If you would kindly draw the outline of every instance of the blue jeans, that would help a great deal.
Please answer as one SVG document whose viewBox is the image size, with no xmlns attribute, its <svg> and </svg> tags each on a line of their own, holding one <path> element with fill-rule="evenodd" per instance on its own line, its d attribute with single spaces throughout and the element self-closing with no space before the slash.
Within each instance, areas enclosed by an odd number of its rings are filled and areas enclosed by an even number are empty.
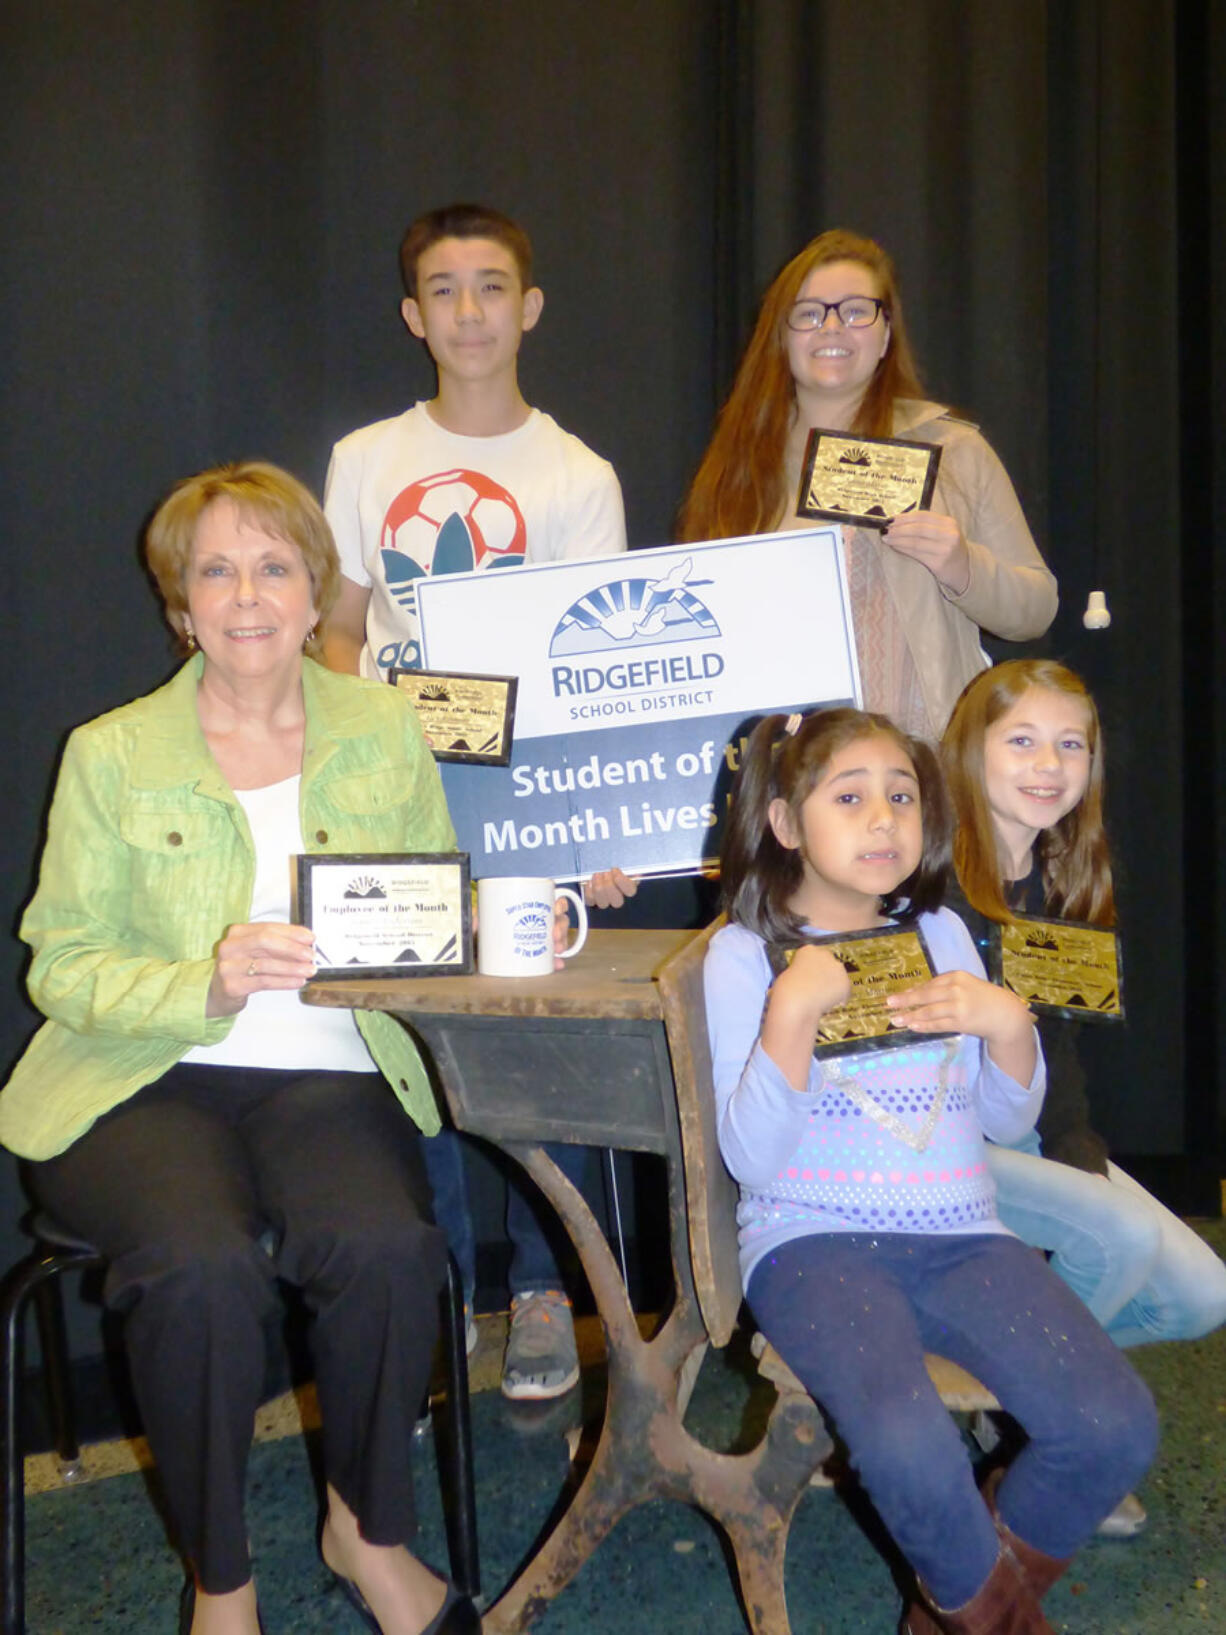
<svg viewBox="0 0 1226 1635">
<path fill-rule="evenodd" d="M 475 1236 L 463 1156 L 463 1140 L 456 1131 L 444 1128 L 437 1136 L 422 1139 L 421 1146 L 432 1191 L 436 1223 L 444 1230 L 460 1270 L 466 1302 L 472 1308 L 476 1282 Z M 537 1210 L 550 1208 L 542 1199 L 535 1208 L 530 1196 L 537 1189 L 515 1169 L 508 1178 L 506 1228 L 513 1249 L 508 1281 L 512 1297 L 534 1289 L 562 1287 L 562 1281 L 554 1254 L 541 1225 Z M 589 1148 L 564 1144 L 546 1144 L 545 1150 L 569 1181 L 578 1188 L 587 1166 Z"/>
<path fill-rule="evenodd" d="M 987 1144 L 988 1160 L 996 1186 L 998 1218 L 1027 1244 L 1050 1252 L 1052 1269 L 1076 1292 L 1118 1346 L 1201 1337 L 1226 1321 L 1226 1264 L 1195 1232 L 1113 1163 L 1106 1177 L 1038 1157 L 1029 1152 Z"/>
<path fill-rule="evenodd" d="M 752 1273 L 746 1295 L 759 1327 L 831 1418 L 879 1515 L 940 1606 L 961 1607 L 980 1589 L 996 1561 L 999 1543 L 960 1434 L 928 1378 L 923 1353 L 931 1350 L 956 1361 L 980 1379 L 1027 1431 L 1028 1441 L 1008 1470 L 997 1495 L 1001 1517 L 1026 1543 L 1055 1558 L 1070 1556 L 1144 1473 L 1157 1447 L 1157 1416 L 1147 1389 L 1086 1309 L 1033 1251 L 1005 1234 L 861 1235 L 830 1233 L 796 1239 L 764 1257 Z"/>
</svg>

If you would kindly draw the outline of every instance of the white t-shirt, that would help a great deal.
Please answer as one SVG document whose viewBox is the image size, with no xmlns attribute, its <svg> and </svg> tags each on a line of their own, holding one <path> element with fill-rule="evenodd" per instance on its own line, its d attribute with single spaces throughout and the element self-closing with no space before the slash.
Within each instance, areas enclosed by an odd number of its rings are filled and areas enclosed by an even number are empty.
<svg viewBox="0 0 1226 1635">
<path fill-rule="evenodd" d="M 297 990 L 261 990 L 252 992 L 226 1037 L 216 1045 L 192 1047 L 181 1059 L 185 1062 L 231 1066 L 369 1072 L 377 1070 L 350 1010 L 304 1005 Z M 247 817 L 257 857 L 249 922 L 289 922 L 291 909 L 291 855 L 304 852 L 299 813 L 300 775 L 270 785 L 234 792 Z"/>
<path fill-rule="evenodd" d="M 391 667 L 413 667 L 421 663 L 416 583 L 426 575 L 607 555 L 626 550 L 624 511 L 619 483 L 611 465 L 536 408 L 515 431 L 492 437 L 461 436 L 436 425 L 423 401 L 401 415 L 356 430 L 334 445 L 326 484 L 324 508 L 336 540 L 343 574 L 354 583 L 372 588 L 361 665 L 363 675 L 380 680 Z"/>
</svg>

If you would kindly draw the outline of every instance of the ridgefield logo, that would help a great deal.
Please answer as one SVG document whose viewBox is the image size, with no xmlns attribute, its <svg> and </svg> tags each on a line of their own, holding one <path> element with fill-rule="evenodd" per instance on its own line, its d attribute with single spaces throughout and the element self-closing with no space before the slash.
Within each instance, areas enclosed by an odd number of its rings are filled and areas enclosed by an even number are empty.
<svg viewBox="0 0 1226 1635">
<path fill-rule="evenodd" d="M 660 579 L 621 577 L 588 591 L 567 609 L 553 631 L 549 651 L 550 659 L 581 658 L 588 662 L 572 664 L 553 663 L 551 675 L 555 698 L 643 692 L 713 680 L 724 671 L 724 659 L 716 649 L 658 656 L 638 656 L 640 649 L 667 644 L 707 642 L 721 638 L 720 625 L 693 589 L 712 581 L 688 579 L 694 560 L 686 557 Z"/>
<path fill-rule="evenodd" d="M 551 920 L 536 908 L 529 908 L 514 919 L 511 930 L 512 942 L 516 954 L 528 956 L 540 953 L 547 945 L 551 927 Z"/>
</svg>

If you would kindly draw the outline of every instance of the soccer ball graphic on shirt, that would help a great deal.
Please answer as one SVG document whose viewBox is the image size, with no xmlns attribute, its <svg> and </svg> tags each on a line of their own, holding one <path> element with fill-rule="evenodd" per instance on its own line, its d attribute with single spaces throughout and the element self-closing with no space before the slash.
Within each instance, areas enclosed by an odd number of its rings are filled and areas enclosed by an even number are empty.
<svg viewBox="0 0 1226 1635">
<path fill-rule="evenodd" d="M 426 576 L 512 566 L 523 562 L 526 550 L 526 528 L 521 511 L 508 490 L 485 474 L 458 468 L 425 477 L 402 490 L 390 504 L 384 520 L 380 544 L 386 584 L 397 603 L 414 612 L 416 580 Z"/>
</svg>

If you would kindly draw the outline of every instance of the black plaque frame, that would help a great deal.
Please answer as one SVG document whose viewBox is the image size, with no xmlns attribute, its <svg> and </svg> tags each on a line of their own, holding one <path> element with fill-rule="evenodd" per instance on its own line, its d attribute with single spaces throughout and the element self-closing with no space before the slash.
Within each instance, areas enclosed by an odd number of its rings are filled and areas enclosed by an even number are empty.
<svg viewBox="0 0 1226 1635">
<path fill-rule="evenodd" d="M 440 920 L 439 930 L 451 930 L 438 951 L 442 955 L 455 943 L 460 957 L 429 960 L 401 958 L 380 963 L 350 962 L 335 965 L 322 960 L 312 981 L 360 980 L 470 974 L 475 970 L 472 919 L 472 901 L 469 854 L 465 852 L 443 853 L 369 853 L 301 854 L 296 857 L 294 922 L 313 928 L 318 907 L 314 885 L 315 875 L 324 870 L 385 870 L 398 868 L 456 873 L 457 912 Z"/>
<path fill-rule="evenodd" d="M 888 1025 L 879 1033 L 839 1038 L 828 1038 L 827 1017 L 837 1016 L 844 1007 L 837 1007 L 819 1022 L 814 1054 L 818 1060 L 831 1056 L 883 1051 L 923 1041 L 953 1036 L 953 1030 L 941 1032 L 921 1032 L 907 1028 Z M 907 984 L 929 979 L 936 974 L 927 942 L 918 920 L 911 919 L 858 931 L 807 937 L 787 950 L 789 954 L 800 946 L 828 947 L 847 966 L 837 951 L 845 946 L 872 940 L 884 941 L 904 936 L 914 936 L 926 970 L 926 974 L 916 974 Z M 849 970 L 853 985 L 853 1003 L 855 999 L 855 970 Z M 902 991 L 891 987 L 887 992 Z"/>
<path fill-rule="evenodd" d="M 1042 1000 L 1024 992 L 1006 979 L 1002 939 L 1003 927 L 998 924 L 991 926 L 988 945 L 988 968 L 992 979 L 1016 994 L 1037 1014 L 1072 1020 L 1111 1024 L 1125 1021 L 1123 951 L 1118 933 L 1113 929 L 1082 921 L 1060 919 L 1050 916 L 1015 914 L 1014 921 L 1023 926 L 1063 928 L 1111 941 L 1114 964 L 1114 1002 L 1108 1009 L 1068 1002 L 1057 1004 Z"/>
<path fill-rule="evenodd" d="M 796 515 L 881 530 L 896 517 L 928 508 L 935 486 L 942 449 L 941 445 L 896 438 L 864 437 L 822 428 L 814 428 L 809 434 L 805 449 Z M 821 504 L 822 494 L 814 498 L 815 473 L 819 482 L 822 469 L 837 475 L 839 467 L 844 467 L 850 483 L 854 486 L 853 472 L 871 470 L 874 465 L 897 464 L 900 458 L 895 454 L 887 460 L 871 455 L 874 450 L 906 450 L 905 465 L 923 468 L 917 497 L 908 506 L 858 509 Z M 829 486 L 835 486 L 833 477 Z"/>
</svg>

